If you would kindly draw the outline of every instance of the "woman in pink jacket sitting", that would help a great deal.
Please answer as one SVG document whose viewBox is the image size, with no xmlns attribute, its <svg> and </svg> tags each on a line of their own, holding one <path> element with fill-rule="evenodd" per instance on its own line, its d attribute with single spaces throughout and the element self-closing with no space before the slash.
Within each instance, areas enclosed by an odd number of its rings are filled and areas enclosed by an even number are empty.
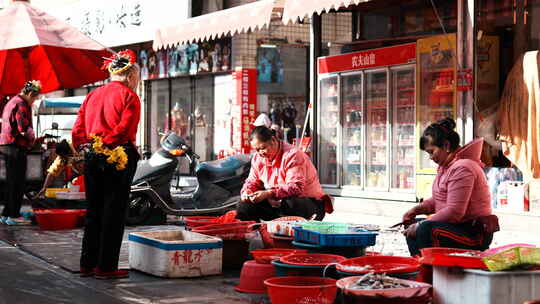
<svg viewBox="0 0 540 304">
<path fill-rule="evenodd" d="M 250 143 L 255 153 L 252 159 L 250 173 L 241 190 L 241 201 L 237 206 L 237 218 L 245 221 L 250 220 L 271 220 L 283 216 L 299 216 L 310 219 L 322 220 L 325 214 L 325 206 L 323 202 L 325 195 L 320 185 L 317 172 L 310 159 L 305 153 L 277 138 L 274 130 L 264 126 L 257 126 L 250 135 Z"/>
<path fill-rule="evenodd" d="M 432 197 L 406 212 L 403 217 L 403 222 L 410 224 L 404 233 L 406 237 L 410 253 L 414 256 L 420 254 L 420 249 L 432 247 L 442 247 L 484 250 L 488 248 L 492 240 L 493 232 L 498 230 L 498 222 L 496 216 L 492 215 L 489 190 L 480 159 L 483 143 L 483 139 L 477 139 L 462 147 L 459 146 L 460 137 L 454 130 L 456 125 L 453 119 L 447 118 L 430 125 L 425 130 L 420 140 L 420 148 L 429 154 L 431 160 L 438 164 L 437 175 L 432 187 Z M 430 215 L 427 220 L 416 222 L 415 217 L 422 214 Z"/>
</svg>

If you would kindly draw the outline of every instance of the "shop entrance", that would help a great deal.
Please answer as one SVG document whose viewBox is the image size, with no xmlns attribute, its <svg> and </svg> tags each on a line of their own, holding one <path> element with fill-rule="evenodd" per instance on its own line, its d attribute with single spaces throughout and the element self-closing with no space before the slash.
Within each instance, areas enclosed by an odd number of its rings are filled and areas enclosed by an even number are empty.
<svg viewBox="0 0 540 304">
<path fill-rule="evenodd" d="M 147 127 L 149 131 L 147 141 L 152 152 L 160 147 L 161 133 L 172 131 L 181 136 L 191 145 L 199 156 L 201 161 L 215 159 L 213 153 L 214 103 L 214 76 L 202 76 L 200 77 L 184 77 L 152 81 L 149 82 L 149 102 L 147 106 Z M 182 173 L 189 173 L 189 167 L 184 165 L 180 168 Z"/>
</svg>

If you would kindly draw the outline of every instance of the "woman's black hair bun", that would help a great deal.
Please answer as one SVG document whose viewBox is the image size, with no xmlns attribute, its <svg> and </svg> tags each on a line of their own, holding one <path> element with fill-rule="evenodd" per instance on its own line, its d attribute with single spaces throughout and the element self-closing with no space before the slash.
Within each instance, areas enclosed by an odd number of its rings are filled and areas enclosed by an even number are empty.
<svg viewBox="0 0 540 304">
<path fill-rule="evenodd" d="M 449 131 L 452 130 L 454 130 L 456 127 L 456 123 L 452 118 L 448 117 L 443 119 L 439 121 L 438 120 L 438 124 L 442 126 Z"/>
</svg>

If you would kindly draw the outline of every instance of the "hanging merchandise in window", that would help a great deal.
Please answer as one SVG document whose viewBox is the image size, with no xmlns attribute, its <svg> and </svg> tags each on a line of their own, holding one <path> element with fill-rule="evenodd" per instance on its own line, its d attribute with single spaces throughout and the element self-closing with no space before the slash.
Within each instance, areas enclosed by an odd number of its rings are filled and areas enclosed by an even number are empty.
<svg viewBox="0 0 540 304">
<path fill-rule="evenodd" d="M 231 43 L 230 39 L 223 39 L 210 42 L 183 44 L 155 52 L 151 48 L 143 49 L 139 52 L 139 63 L 141 67 L 141 77 L 143 80 L 164 78 L 205 73 L 212 73 L 225 72 L 230 70 L 231 51 Z"/>
<path fill-rule="evenodd" d="M 280 50 L 277 46 L 273 45 L 261 45 L 257 51 L 257 62 L 258 78 L 258 82 L 267 83 L 283 83 L 283 62 L 281 58 Z"/>
</svg>

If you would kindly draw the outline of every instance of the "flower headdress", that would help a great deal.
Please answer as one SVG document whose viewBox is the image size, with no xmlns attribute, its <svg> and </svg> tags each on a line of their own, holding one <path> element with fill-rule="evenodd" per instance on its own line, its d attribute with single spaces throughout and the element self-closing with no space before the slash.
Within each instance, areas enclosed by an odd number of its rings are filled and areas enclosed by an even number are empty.
<svg viewBox="0 0 540 304">
<path fill-rule="evenodd" d="M 135 64 L 136 60 L 136 55 L 131 49 L 127 49 L 114 54 L 112 58 L 104 58 L 105 60 L 102 67 L 103 70 L 107 70 L 114 75 L 119 74 L 125 71 Z"/>
<path fill-rule="evenodd" d="M 30 80 L 25 83 L 22 91 L 23 91 L 24 94 L 32 93 L 35 95 L 36 95 L 40 94 L 42 87 L 40 81 L 36 80 Z"/>
</svg>

